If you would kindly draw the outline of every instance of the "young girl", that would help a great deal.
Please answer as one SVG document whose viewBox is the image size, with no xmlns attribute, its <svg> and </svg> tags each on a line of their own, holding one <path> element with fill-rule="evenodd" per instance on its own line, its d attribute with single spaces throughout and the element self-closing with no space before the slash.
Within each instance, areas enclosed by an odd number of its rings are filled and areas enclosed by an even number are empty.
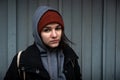
<svg viewBox="0 0 120 80">
<path fill-rule="evenodd" d="M 16 54 L 8 70 L 4 79 L 5 80 L 82 80 L 81 78 L 80 67 L 78 63 L 78 57 L 71 47 L 70 47 L 68 43 L 71 42 L 71 41 L 66 38 L 64 31 L 64 23 L 61 15 L 58 11 L 53 8 L 46 6 L 40 6 L 36 11 L 33 16 L 33 30 L 34 44 L 33 44 L 23 51 L 22 52 L 20 57 L 19 66 L 18 68 L 17 65 L 17 55 L 19 54 Z"/>
</svg>

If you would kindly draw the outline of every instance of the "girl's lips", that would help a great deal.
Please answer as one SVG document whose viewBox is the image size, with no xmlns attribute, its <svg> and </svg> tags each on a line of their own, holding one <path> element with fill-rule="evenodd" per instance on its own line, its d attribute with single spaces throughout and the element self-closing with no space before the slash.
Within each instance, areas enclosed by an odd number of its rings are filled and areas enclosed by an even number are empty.
<svg viewBox="0 0 120 80">
<path fill-rule="evenodd" d="M 58 43 L 60 41 L 58 40 L 53 40 L 49 42 L 53 43 Z"/>
</svg>

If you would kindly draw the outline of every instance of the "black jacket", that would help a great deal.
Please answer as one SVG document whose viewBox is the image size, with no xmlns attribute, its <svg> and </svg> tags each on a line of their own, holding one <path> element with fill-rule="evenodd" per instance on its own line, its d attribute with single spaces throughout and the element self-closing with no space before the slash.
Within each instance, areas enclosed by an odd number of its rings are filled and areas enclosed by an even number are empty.
<svg viewBox="0 0 120 80">
<path fill-rule="evenodd" d="M 8 70 L 4 79 L 5 80 L 24 80 L 19 78 L 23 78 L 22 74 L 24 70 L 26 75 L 26 80 L 50 80 L 49 74 L 48 73 L 43 66 L 40 56 L 39 50 L 38 49 L 35 44 L 31 46 L 26 49 L 26 50 L 22 52 L 20 60 L 20 68 L 19 68 L 21 73 L 20 77 L 19 75 L 17 65 L 17 55 L 14 57 L 12 62 Z M 68 46 L 66 46 L 65 48 L 64 46 L 63 52 L 65 57 L 64 64 L 64 68 L 63 73 L 65 74 L 66 80 L 82 80 L 81 77 L 80 71 L 80 67 L 79 67 L 77 59 L 78 59 L 78 58 L 74 51 Z"/>
</svg>

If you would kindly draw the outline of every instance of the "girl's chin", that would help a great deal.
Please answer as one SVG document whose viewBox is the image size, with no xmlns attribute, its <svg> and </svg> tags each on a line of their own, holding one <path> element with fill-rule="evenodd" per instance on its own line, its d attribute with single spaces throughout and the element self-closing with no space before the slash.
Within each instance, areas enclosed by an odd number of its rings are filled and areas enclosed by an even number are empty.
<svg viewBox="0 0 120 80">
<path fill-rule="evenodd" d="M 49 45 L 49 47 L 54 48 L 58 47 L 59 44 L 53 44 Z"/>
</svg>

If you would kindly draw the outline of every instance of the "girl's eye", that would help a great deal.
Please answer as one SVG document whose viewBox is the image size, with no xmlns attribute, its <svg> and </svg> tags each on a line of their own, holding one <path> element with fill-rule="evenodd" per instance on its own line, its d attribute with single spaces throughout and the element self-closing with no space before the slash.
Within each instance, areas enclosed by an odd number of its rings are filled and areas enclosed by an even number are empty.
<svg viewBox="0 0 120 80">
<path fill-rule="evenodd" d="M 43 32 L 49 32 L 52 31 L 48 28 L 45 28 L 44 27 Z"/>
<path fill-rule="evenodd" d="M 57 30 L 61 30 L 62 29 L 61 26 L 58 26 L 54 29 Z"/>
</svg>

